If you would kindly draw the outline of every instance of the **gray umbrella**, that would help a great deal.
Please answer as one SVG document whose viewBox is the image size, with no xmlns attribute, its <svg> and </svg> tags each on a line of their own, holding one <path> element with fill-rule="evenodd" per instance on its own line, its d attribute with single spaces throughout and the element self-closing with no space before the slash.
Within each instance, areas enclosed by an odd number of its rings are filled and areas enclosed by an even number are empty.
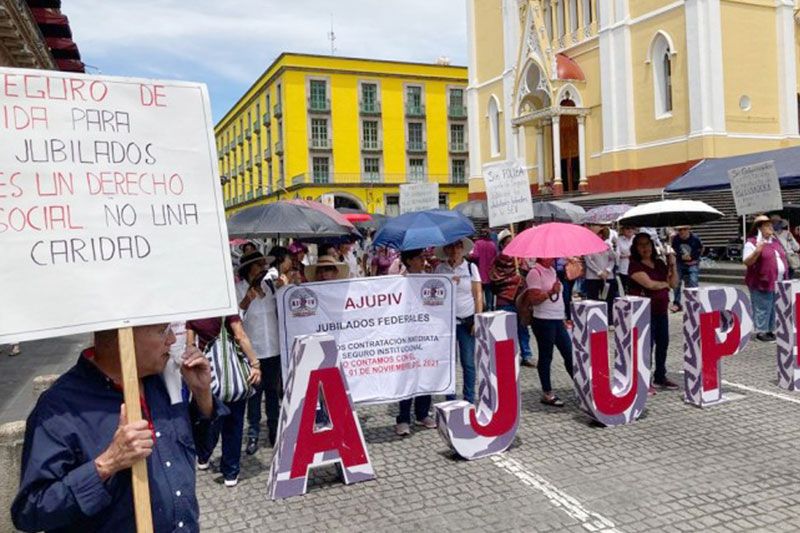
<svg viewBox="0 0 800 533">
<path fill-rule="evenodd" d="M 471 201 L 463 202 L 455 206 L 453 209 L 471 219 L 485 220 L 489 217 L 487 201 L 483 200 L 473 200 Z"/>
<path fill-rule="evenodd" d="M 334 220 L 320 211 L 302 206 L 279 201 L 272 203 L 253 206 L 238 212 L 231 216 L 227 221 L 229 237 L 249 238 L 292 237 L 303 239 L 322 237 L 342 237 L 352 235 L 353 230 L 339 224 Z"/>
<path fill-rule="evenodd" d="M 537 222 L 565 222 L 576 223 L 580 221 L 586 212 L 582 207 L 572 203 L 563 201 L 557 201 L 541 202 L 542 201 L 533 203 L 533 220 Z"/>
</svg>

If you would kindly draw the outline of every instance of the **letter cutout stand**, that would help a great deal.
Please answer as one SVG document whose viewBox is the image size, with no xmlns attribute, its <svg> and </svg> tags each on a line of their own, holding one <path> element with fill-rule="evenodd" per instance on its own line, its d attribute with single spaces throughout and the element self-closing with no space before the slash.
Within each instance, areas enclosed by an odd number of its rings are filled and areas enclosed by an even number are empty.
<svg viewBox="0 0 800 533">
<path fill-rule="evenodd" d="M 798 334 L 800 330 L 800 281 L 781 281 L 779 285 L 778 298 L 776 302 L 777 369 L 778 375 L 778 386 L 783 389 L 791 391 L 800 391 L 800 351 L 798 347 Z"/>
<path fill-rule="evenodd" d="M 520 413 L 519 366 L 516 314 L 503 311 L 476 314 L 476 352 L 478 403 L 477 409 L 471 404 L 462 400 L 442 402 L 435 405 L 439 433 L 452 450 L 465 459 L 473 460 L 504 452 L 512 443 L 517 431 Z"/>
<path fill-rule="evenodd" d="M 340 463 L 345 484 L 371 480 L 375 477 L 368 455 L 362 431 L 352 403 L 347 383 L 339 363 L 335 341 L 328 333 L 295 337 L 292 349 L 290 367 L 283 400 L 268 483 L 268 494 L 274 500 L 300 495 L 306 493 L 308 472 L 312 468 L 329 464 Z M 314 429 L 319 397 L 324 397 L 324 402 L 330 421 L 326 428 Z"/>
<path fill-rule="evenodd" d="M 730 287 L 710 287 L 684 289 L 685 310 L 683 318 L 685 401 L 699 407 L 703 407 L 723 402 L 727 400 L 722 393 L 721 362 L 722 357 L 735 355 L 745 347 L 754 329 L 749 297 L 743 290 Z"/>
<path fill-rule="evenodd" d="M 609 369 L 607 307 L 605 302 L 595 301 L 585 301 L 573 303 L 573 355 L 575 366 L 573 383 L 579 406 L 593 419 L 606 426 L 615 426 L 634 422 L 643 412 L 646 404 L 651 372 L 650 299 L 641 297 L 630 296 L 616 299 L 613 306 L 615 330 L 615 351 L 613 372 Z"/>
</svg>

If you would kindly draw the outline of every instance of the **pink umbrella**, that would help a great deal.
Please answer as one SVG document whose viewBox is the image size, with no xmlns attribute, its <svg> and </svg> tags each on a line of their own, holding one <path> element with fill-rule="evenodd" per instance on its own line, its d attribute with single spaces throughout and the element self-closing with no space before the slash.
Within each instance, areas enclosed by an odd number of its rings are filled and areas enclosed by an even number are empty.
<svg viewBox="0 0 800 533">
<path fill-rule="evenodd" d="M 236 238 L 238 239 L 233 239 L 229 240 L 229 244 L 232 246 L 238 246 L 251 242 L 245 239 L 240 239 Z"/>
<path fill-rule="evenodd" d="M 338 224 L 346 227 L 357 233 L 355 226 L 343 215 L 333 208 L 319 202 L 299 199 L 293 199 L 284 201 L 287 203 L 305 207 L 313 209 L 323 213 L 333 219 Z"/>
<path fill-rule="evenodd" d="M 581 226 L 565 223 L 552 222 L 525 230 L 515 237 L 502 252 L 510 257 L 532 258 L 557 258 L 588 255 L 608 250 L 608 245 L 593 232 Z"/>
</svg>

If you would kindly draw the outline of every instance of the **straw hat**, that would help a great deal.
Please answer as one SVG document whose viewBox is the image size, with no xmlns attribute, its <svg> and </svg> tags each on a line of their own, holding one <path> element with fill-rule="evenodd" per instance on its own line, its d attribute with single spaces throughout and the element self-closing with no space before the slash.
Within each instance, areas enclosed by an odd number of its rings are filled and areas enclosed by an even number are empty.
<svg viewBox="0 0 800 533">
<path fill-rule="evenodd" d="M 508 238 L 506 237 L 511 237 L 512 235 L 511 231 L 508 229 L 503 229 L 498 235 L 498 243 L 502 243 L 504 239 Z"/>
<path fill-rule="evenodd" d="M 335 258 L 329 255 L 324 255 L 319 257 L 317 263 L 315 264 L 305 266 L 304 273 L 307 280 L 312 281 L 316 281 L 317 268 L 324 266 L 335 266 L 337 269 L 337 275 L 335 279 L 345 279 L 349 277 L 349 268 L 347 264 L 336 260 Z"/>
<path fill-rule="evenodd" d="M 767 216 L 762 214 L 755 217 L 753 223 L 757 225 L 767 222 L 771 223 L 771 219 Z"/>
<path fill-rule="evenodd" d="M 252 252 L 241 257 L 238 267 L 238 274 L 240 278 L 244 279 L 244 278 L 249 266 L 257 262 L 264 261 L 268 267 L 270 265 L 275 261 L 275 257 L 270 255 L 266 256 L 259 252 Z"/>
<path fill-rule="evenodd" d="M 471 252 L 474 247 L 473 241 L 465 237 L 460 240 L 463 246 L 464 252 L 464 256 L 467 256 Z M 446 245 L 442 246 L 435 247 L 435 256 L 441 260 L 446 260 L 447 257 L 443 250 L 444 246 L 448 246 Z M 453 244 L 452 242 L 448 244 Z"/>
</svg>

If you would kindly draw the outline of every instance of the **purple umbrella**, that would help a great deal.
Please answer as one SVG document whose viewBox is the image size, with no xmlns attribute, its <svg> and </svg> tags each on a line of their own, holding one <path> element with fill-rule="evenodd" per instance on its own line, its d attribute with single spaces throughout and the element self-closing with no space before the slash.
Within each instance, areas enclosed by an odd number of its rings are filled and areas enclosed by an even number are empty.
<svg viewBox="0 0 800 533">
<path fill-rule="evenodd" d="M 594 208 L 587 211 L 583 218 L 581 219 L 581 223 L 586 224 L 610 224 L 616 220 L 632 208 L 632 206 L 627 204 L 614 204 Z"/>
</svg>

